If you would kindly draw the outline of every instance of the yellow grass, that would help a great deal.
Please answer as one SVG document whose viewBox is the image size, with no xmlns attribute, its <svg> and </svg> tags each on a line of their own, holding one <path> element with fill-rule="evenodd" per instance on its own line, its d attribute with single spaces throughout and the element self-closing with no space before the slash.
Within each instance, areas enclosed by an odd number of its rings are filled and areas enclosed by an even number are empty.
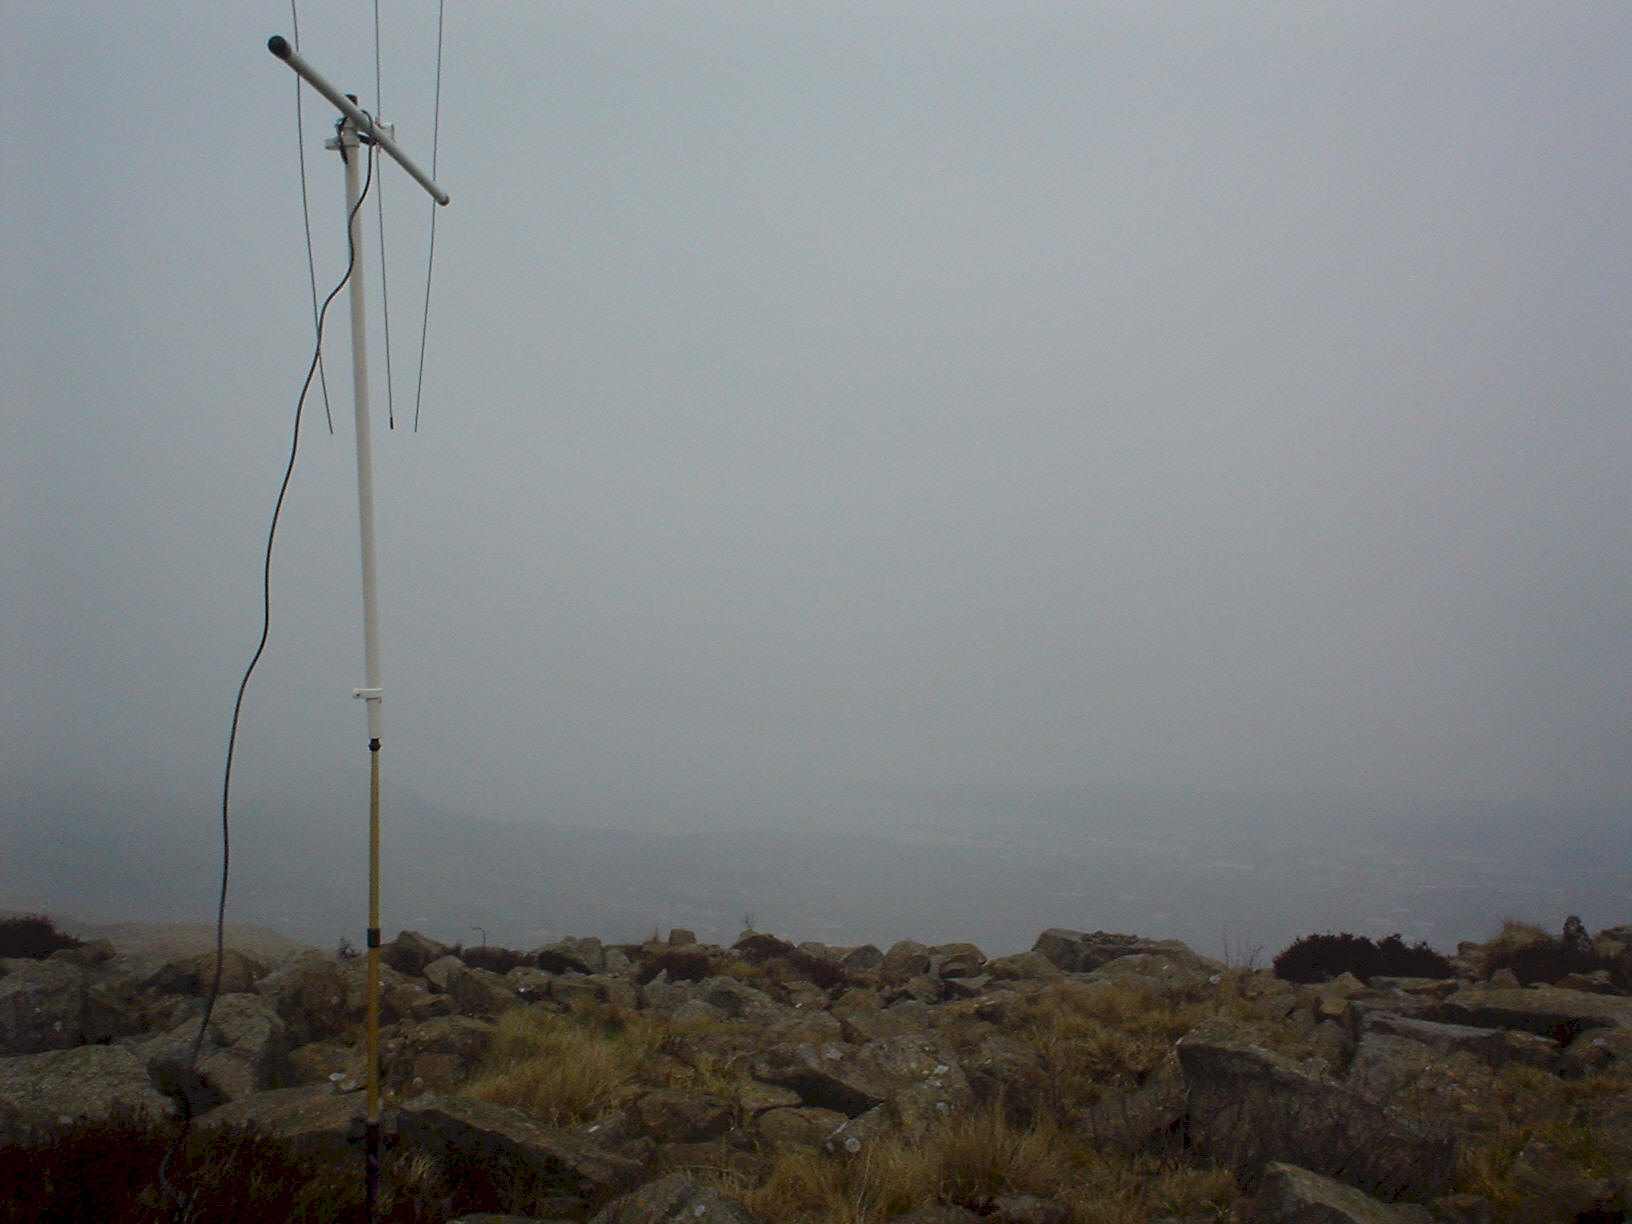
<svg viewBox="0 0 1632 1224">
<path fill-rule="evenodd" d="M 917 1139 L 892 1134 L 871 1142 L 853 1157 L 807 1150 L 777 1154 L 767 1179 L 757 1186 L 725 1185 L 758 1216 L 794 1224 L 876 1224 L 914 1208 L 938 1204 L 961 1204 L 979 1210 L 991 1197 L 1022 1194 L 1054 1199 L 1070 1207 L 1079 1224 L 1140 1224 L 1162 1213 L 1222 1210 L 1235 1200 L 1235 1186 L 1227 1172 L 1179 1169 L 1151 1159 L 1119 1159 L 1094 1153 L 1080 1138 L 1048 1121 L 1017 1128 L 997 1109 L 984 1109 L 950 1120 Z"/>
</svg>

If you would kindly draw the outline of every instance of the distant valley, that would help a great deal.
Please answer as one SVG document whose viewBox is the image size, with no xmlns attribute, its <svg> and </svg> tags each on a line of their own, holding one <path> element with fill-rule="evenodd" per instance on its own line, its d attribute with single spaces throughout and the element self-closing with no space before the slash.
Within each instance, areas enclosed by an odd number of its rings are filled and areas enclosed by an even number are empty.
<svg viewBox="0 0 1632 1224">
<path fill-rule="evenodd" d="M 1632 859 L 1632 822 L 1591 815 L 1545 817 L 1426 806 L 1377 813 L 1331 804 L 1155 804 L 1145 801 L 982 797 L 944 805 L 955 816 L 874 832 L 807 829 L 656 833 L 513 823 L 440 808 L 403 789 L 388 789 L 384 800 L 383 905 L 387 935 L 412 927 L 446 940 L 532 946 L 572 933 L 635 940 L 679 925 L 708 941 L 729 943 L 746 923 L 790 937 L 841 944 L 968 939 L 994 955 L 1019 950 L 1049 926 L 1112 930 L 1183 939 L 1204 954 L 1263 961 L 1302 932 L 1345 929 L 1379 936 L 1394 931 L 1444 947 L 1488 936 L 1503 917 L 1517 916 L 1554 928 L 1571 912 L 1597 927 L 1630 919 L 1623 866 Z M 208 921 L 214 916 L 220 852 L 219 813 L 185 815 L 155 800 L 57 793 L 9 798 L 0 816 L 0 908 L 42 910 L 82 920 Z M 274 804 L 245 799 L 235 808 L 229 920 L 262 925 L 320 946 L 361 942 L 366 890 L 366 809 L 342 785 Z"/>
</svg>

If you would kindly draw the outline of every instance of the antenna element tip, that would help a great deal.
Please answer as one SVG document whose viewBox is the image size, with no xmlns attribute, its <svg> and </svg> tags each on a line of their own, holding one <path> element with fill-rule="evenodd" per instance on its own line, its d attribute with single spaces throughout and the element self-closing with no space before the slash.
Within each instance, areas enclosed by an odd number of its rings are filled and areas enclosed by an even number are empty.
<svg viewBox="0 0 1632 1224">
<path fill-rule="evenodd" d="M 268 41 L 267 45 L 270 52 L 278 58 L 287 60 L 293 50 L 287 40 L 282 35 L 273 35 Z"/>
</svg>

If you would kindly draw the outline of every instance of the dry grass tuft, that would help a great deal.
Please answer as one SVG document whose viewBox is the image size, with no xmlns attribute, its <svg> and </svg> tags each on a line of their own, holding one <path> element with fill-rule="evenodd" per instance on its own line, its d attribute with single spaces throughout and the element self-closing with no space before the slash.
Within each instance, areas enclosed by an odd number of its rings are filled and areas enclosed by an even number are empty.
<svg viewBox="0 0 1632 1224">
<path fill-rule="evenodd" d="M 576 1126 L 593 1120 L 614 1107 L 638 1085 L 664 1038 L 662 1026 L 651 1017 L 595 1005 L 578 1007 L 564 1014 L 532 1008 L 511 1009 L 498 1018 L 496 1034 L 480 1067 L 463 1091 L 472 1097 L 518 1108 L 557 1126 Z"/>
<path fill-rule="evenodd" d="M 1082 1224 L 1140 1224 L 1164 1212 L 1220 1211 L 1236 1199 L 1235 1185 L 1227 1171 L 1183 1169 L 1148 1158 L 1120 1159 L 1095 1153 L 1078 1138 L 1051 1122 L 1016 1127 L 994 1108 L 951 1119 L 922 1136 L 888 1135 L 869 1144 L 856 1156 L 835 1156 L 812 1150 L 780 1153 L 773 1159 L 769 1176 L 758 1186 L 725 1185 L 753 1213 L 790 1224 L 874 1224 L 919 1207 L 950 1203 L 989 1215 L 994 1198 L 1006 1195 L 1033 1195 L 1065 1203 Z"/>
<path fill-rule="evenodd" d="M 1017 1038 L 1039 1050 L 1054 1070 L 1058 1106 L 1068 1115 L 1111 1091 L 1136 1087 L 1168 1058 L 1178 1038 L 1220 1007 L 1217 989 L 1208 988 L 1212 998 L 1182 986 L 1164 986 L 1143 978 L 1130 977 L 1093 983 L 1060 982 L 1052 984 L 1029 999 Z"/>
<path fill-rule="evenodd" d="M 700 1021 L 676 1023 L 656 1013 L 626 1011 L 607 1004 L 578 1004 L 564 1014 L 530 1007 L 504 1012 L 483 1061 L 463 1090 L 465 1095 L 518 1108 L 554 1125 L 572 1127 L 600 1119 L 640 1089 L 655 1087 L 682 1088 L 730 1096 L 746 1077 L 746 1057 L 713 1051 L 705 1043 L 686 1040 L 737 1033 L 741 1026 Z"/>
</svg>

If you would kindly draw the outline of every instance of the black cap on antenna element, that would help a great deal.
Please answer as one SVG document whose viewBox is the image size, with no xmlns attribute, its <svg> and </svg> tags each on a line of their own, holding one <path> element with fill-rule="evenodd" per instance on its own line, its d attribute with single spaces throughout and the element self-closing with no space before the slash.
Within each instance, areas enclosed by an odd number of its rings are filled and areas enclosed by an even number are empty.
<svg viewBox="0 0 1632 1224">
<path fill-rule="evenodd" d="M 267 45 L 270 52 L 278 58 L 287 60 L 292 50 L 287 40 L 282 35 L 274 35 L 268 41 Z"/>
</svg>

